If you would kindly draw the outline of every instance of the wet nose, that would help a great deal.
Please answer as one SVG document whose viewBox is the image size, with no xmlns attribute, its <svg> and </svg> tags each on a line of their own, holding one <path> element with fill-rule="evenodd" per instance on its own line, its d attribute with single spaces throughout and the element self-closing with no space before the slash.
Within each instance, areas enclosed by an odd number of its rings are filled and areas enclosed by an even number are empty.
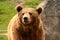
<svg viewBox="0 0 60 40">
<path fill-rule="evenodd" d="M 28 19 L 28 17 L 24 17 L 24 20 L 27 21 Z"/>
</svg>

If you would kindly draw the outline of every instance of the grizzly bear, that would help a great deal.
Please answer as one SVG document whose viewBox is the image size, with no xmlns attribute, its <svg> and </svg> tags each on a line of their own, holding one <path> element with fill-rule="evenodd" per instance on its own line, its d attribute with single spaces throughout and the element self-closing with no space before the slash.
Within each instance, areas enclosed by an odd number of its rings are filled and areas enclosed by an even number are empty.
<svg viewBox="0 0 60 40">
<path fill-rule="evenodd" d="M 43 24 L 41 20 L 40 13 L 43 11 L 41 7 L 37 9 L 31 8 L 23 8 L 22 6 L 18 5 L 16 8 L 18 14 L 15 15 L 10 22 L 8 26 L 8 40 L 45 40 L 45 36 L 44 31 Z"/>
</svg>

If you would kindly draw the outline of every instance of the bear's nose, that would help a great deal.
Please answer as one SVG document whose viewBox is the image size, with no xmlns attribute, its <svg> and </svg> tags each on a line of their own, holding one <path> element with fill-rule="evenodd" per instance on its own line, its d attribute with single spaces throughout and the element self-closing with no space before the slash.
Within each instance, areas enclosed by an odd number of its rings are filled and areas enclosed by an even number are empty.
<svg viewBox="0 0 60 40">
<path fill-rule="evenodd" d="M 24 17 L 24 20 L 27 21 L 28 19 L 28 17 Z"/>
</svg>

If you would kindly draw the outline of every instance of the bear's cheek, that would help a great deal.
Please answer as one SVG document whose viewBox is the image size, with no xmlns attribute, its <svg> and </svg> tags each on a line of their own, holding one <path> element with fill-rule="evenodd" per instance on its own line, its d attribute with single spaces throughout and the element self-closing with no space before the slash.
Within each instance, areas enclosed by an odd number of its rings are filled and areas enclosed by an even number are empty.
<svg viewBox="0 0 60 40">
<path fill-rule="evenodd" d="M 18 17 L 21 23 L 22 23 L 22 19 L 23 15 L 22 14 L 18 14 Z"/>
<path fill-rule="evenodd" d="M 36 21 L 36 17 L 34 16 L 30 17 L 32 18 L 32 23 L 35 23 Z"/>
</svg>

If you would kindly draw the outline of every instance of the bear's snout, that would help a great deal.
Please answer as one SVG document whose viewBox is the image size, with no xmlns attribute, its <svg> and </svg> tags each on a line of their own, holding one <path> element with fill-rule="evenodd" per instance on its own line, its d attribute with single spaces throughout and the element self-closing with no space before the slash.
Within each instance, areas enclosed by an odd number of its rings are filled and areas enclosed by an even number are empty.
<svg viewBox="0 0 60 40">
<path fill-rule="evenodd" d="M 28 22 L 28 17 L 24 17 L 24 22 Z"/>
<path fill-rule="evenodd" d="M 25 13 L 22 17 L 22 22 L 23 24 L 27 24 L 31 23 L 31 18 L 29 14 L 30 13 Z"/>
</svg>

